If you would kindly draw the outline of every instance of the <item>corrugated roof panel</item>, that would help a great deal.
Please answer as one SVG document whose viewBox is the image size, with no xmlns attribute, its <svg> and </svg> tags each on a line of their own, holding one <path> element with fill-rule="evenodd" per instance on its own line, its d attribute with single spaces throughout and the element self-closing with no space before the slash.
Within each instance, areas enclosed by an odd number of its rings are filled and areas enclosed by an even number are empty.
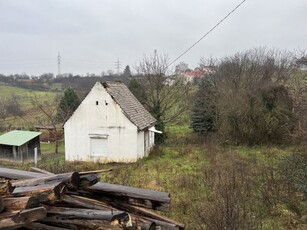
<svg viewBox="0 0 307 230">
<path fill-rule="evenodd" d="M 41 133 L 42 132 L 24 131 L 18 130 L 14 130 L 0 136 L 0 144 L 14 146 L 20 146 L 24 144 L 34 138 L 40 135 Z"/>
</svg>

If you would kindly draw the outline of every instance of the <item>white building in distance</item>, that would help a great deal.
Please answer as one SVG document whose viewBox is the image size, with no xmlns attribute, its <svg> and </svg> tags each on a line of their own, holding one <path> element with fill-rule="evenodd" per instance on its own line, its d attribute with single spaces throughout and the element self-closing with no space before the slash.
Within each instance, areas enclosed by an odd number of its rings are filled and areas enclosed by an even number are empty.
<svg viewBox="0 0 307 230">
<path fill-rule="evenodd" d="M 123 83 L 117 82 L 97 82 L 70 118 L 66 122 L 64 126 L 65 140 L 65 160 L 70 161 L 89 161 L 112 162 L 134 162 L 138 159 L 147 156 L 154 143 L 154 136 L 156 131 L 154 127 L 156 120 L 143 106 Z"/>
</svg>

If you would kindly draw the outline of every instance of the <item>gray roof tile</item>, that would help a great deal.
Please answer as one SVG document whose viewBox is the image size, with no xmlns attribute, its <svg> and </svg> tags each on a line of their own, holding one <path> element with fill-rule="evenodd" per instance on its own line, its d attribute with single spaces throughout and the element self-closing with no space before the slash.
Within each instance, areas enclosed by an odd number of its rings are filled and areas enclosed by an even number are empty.
<svg viewBox="0 0 307 230">
<path fill-rule="evenodd" d="M 144 107 L 131 92 L 128 88 L 127 86 L 120 82 L 112 82 L 109 81 L 102 83 L 106 90 L 112 97 L 119 106 L 120 106 L 124 113 L 130 121 L 138 127 L 138 129 L 142 130 L 153 125 L 156 121 L 156 120 Z"/>
</svg>

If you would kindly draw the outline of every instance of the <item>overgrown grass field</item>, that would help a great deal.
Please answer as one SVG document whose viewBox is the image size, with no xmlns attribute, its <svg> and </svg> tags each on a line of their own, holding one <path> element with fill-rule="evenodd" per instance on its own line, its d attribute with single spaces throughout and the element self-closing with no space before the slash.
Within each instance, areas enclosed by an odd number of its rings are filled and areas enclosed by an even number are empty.
<svg viewBox="0 0 307 230">
<path fill-rule="evenodd" d="M 220 144 L 214 134 L 210 134 L 201 136 L 193 132 L 185 125 L 167 127 L 168 138 L 165 144 L 153 150 L 150 156 L 135 163 L 125 164 L 115 163 L 111 164 L 78 162 L 64 162 L 64 142 L 60 144 L 60 153 L 55 156 L 52 144 L 42 144 L 42 150 L 43 154 L 38 167 L 56 173 L 71 171 L 76 171 L 113 168 L 112 172 L 101 174 L 101 181 L 162 191 L 171 192 L 171 211 L 163 214 L 182 222 L 186 225 L 186 229 L 226 229 L 227 222 L 233 223 L 235 229 L 278 229 L 304 229 L 305 225 L 304 218 L 307 209 L 306 200 L 303 193 L 293 190 L 289 182 L 284 182 L 279 170 L 281 161 L 286 158 L 301 153 L 302 149 L 295 147 L 261 146 L 252 148 L 244 146 L 225 146 Z M 28 169 L 33 163 L 22 164 L 0 163 L 10 167 Z M 215 223 L 219 223 L 219 228 L 214 228 Z"/>
<path fill-rule="evenodd" d="M 8 99 L 14 95 L 18 98 L 18 101 L 24 110 L 26 110 L 32 107 L 31 100 L 36 97 L 41 99 L 44 100 L 53 100 L 57 97 L 57 93 L 50 91 L 41 91 L 25 89 L 6 85 L 0 84 L 0 98 L 3 99 Z"/>
<path fill-rule="evenodd" d="M 32 90 L 0 84 L 0 96 L 1 100 L 10 100 L 13 96 L 20 105 L 21 109 L 25 114 L 20 117 L 18 116 L 10 116 L 5 119 L 5 126 L 8 127 L 12 126 L 15 127 L 27 127 L 31 124 L 35 124 L 35 117 L 39 116 L 41 113 L 32 103 L 33 99 L 37 98 L 41 101 L 54 101 L 57 96 L 59 94 L 51 91 L 44 91 Z"/>
</svg>

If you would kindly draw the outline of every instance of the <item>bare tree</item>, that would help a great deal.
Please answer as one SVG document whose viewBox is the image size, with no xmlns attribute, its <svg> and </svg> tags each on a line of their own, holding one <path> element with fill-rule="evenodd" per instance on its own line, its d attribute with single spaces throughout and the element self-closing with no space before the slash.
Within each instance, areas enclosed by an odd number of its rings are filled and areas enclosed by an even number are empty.
<svg viewBox="0 0 307 230">
<path fill-rule="evenodd" d="M 8 99 L 5 104 L 5 109 L 7 113 L 7 114 L 11 115 L 15 117 L 19 117 L 23 115 L 24 115 L 24 111 L 23 111 L 19 102 L 19 98 L 20 99 L 16 94 L 15 96 L 14 94 L 10 96 L 12 97 Z"/>
<path fill-rule="evenodd" d="M 1 120 L 0 125 L 0 129 L 5 129 L 5 123 L 6 125 L 5 120 L 8 116 L 8 114 L 6 110 L 7 101 L 3 99 L 0 99 L 0 118 Z"/>
<path fill-rule="evenodd" d="M 0 119 L 4 121 L 5 121 L 6 118 L 8 114 L 7 115 L 6 106 L 7 102 L 3 99 L 0 99 Z"/>
<path fill-rule="evenodd" d="M 175 119 L 185 111 L 186 111 L 189 105 L 188 100 L 190 94 L 189 91 L 190 87 L 188 84 L 184 84 L 184 80 L 182 78 L 172 74 L 168 67 L 169 61 L 168 56 L 164 54 L 159 55 L 156 50 L 153 55 L 149 56 L 145 56 L 137 68 L 137 74 L 138 72 L 137 80 L 145 90 L 146 96 L 146 101 L 144 101 L 145 106 L 155 115 L 160 118 L 166 123 L 171 122 Z"/>
<path fill-rule="evenodd" d="M 165 124 L 175 120 L 189 108 L 190 84 L 185 84 L 183 78 L 172 74 L 168 67 L 169 63 L 168 55 L 162 54 L 158 54 L 156 50 L 151 56 L 144 56 L 143 60 L 139 64 L 136 68 L 137 72 L 137 75 L 134 80 L 138 83 L 137 88 L 129 87 L 132 92 L 137 96 L 141 90 L 143 97 L 139 99 L 157 120 L 157 127 L 163 131 Z"/>
<path fill-rule="evenodd" d="M 189 69 L 188 64 L 184 62 L 180 62 L 180 63 L 176 65 L 175 69 L 176 73 L 180 74 L 185 72 L 185 71 Z"/>
<path fill-rule="evenodd" d="M 305 139 L 306 141 L 307 127 L 307 71 L 299 69 L 301 68 L 297 64 L 297 60 L 301 60 L 303 56 L 306 57 L 306 51 L 298 50 L 293 53 L 294 65 L 295 67 L 294 72 L 288 82 L 288 86 L 290 94 L 293 99 L 293 111 L 297 120 L 297 126 L 295 131 L 293 137 L 298 140 Z"/>
<path fill-rule="evenodd" d="M 35 97 L 32 100 L 32 102 L 33 106 L 41 112 L 40 115 L 37 115 L 36 118 L 37 123 L 44 128 L 49 131 L 53 138 L 55 142 L 55 151 L 56 155 L 58 153 L 59 141 L 63 136 L 63 132 L 62 125 L 58 123 L 56 117 L 58 106 L 58 99 L 52 100 L 40 100 L 39 98 Z"/>
</svg>

